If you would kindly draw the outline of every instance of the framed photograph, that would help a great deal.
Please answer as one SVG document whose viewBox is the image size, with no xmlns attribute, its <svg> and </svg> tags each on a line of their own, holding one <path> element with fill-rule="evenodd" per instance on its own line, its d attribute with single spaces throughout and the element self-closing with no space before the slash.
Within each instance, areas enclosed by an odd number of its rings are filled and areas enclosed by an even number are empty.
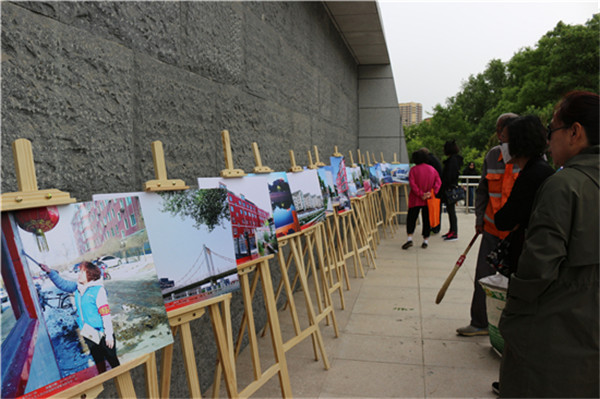
<svg viewBox="0 0 600 399">
<path fill-rule="evenodd" d="M 147 192 L 116 194 L 102 194 L 94 195 L 95 200 L 106 199 L 110 202 L 121 196 L 138 196 L 143 213 L 161 289 L 167 311 L 240 289 L 239 283 L 232 231 L 230 213 L 226 190 L 217 188 L 204 190 L 196 189 L 173 191 Z"/>
<path fill-rule="evenodd" d="M 137 197 L 124 197 L 112 201 L 104 200 L 23 210 L 2 214 L 2 351 L 2 397 L 47 397 L 141 356 L 155 351 L 173 342 L 140 202 Z"/>
<path fill-rule="evenodd" d="M 268 185 L 266 177 L 259 175 L 249 175 L 238 178 L 198 178 L 199 189 L 220 188 L 227 191 L 227 199 L 230 210 L 230 215 L 234 245 L 235 258 L 238 265 L 260 257 L 278 252 L 277 237 Z"/>
<path fill-rule="evenodd" d="M 325 205 L 321 189 L 321 185 L 319 179 L 317 169 L 304 169 L 303 171 L 294 173 L 287 173 L 287 177 L 289 184 L 292 197 L 301 229 L 305 229 L 318 223 L 325 219 Z"/>
</svg>

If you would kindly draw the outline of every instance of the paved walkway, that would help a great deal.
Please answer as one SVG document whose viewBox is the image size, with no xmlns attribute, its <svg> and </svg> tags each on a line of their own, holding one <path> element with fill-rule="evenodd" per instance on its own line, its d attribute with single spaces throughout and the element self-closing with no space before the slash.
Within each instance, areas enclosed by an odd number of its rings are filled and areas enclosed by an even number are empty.
<svg viewBox="0 0 600 399">
<path fill-rule="evenodd" d="M 456 397 L 496 398 L 489 387 L 498 377 L 500 358 L 493 350 L 487 336 L 469 338 L 457 336 L 454 330 L 469 323 L 469 311 L 479 239 L 472 249 L 440 304 L 435 304 L 436 295 L 458 258 L 470 241 L 474 232 L 474 215 L 458 212 L 459 240 L 445 243 L 439 235 L 430 237 L 429 249 L 420 249 L 421 237 L 416 236 L 415 246 L 407 250 L 400 249 L 406 238 L 405 225 L 401 225 L 393 238 L 383 239 L 377 251 L 377 269 L 367 268 L 365 278 L 355 278 L 351 261 L 349 265 L 351 289 L 345 292 L 346 310 L 340 310 L 339 296 L 333 297 L 340 335 L 335 339 L 333 327 L 321 321 L 321 328 L 331 368 L 324 370 L 322 361 L 315 361 L 311 340 L 306 339 L 286 353 L 293 395 L 298 398 L 419 398 Z M 280 397 L 278 378 L 274 378 L 252 397 Z M 282 309 L 279 314 L 284 340 L 292 333 L 290 313 Z M 238 365 L 239 386 L 244 387 L 244 370 L 251 370 L 245 350 Z M 267 336 L 261 339 L 267 353 L 271 341 Z M 448 229 L 447 215 L 443 215 L 443 233 Z M 295 297 L 298 304 L 303 300 L 299 292 Z M 267 360 L 263 369 L 270 364 Z"/>
</svg>

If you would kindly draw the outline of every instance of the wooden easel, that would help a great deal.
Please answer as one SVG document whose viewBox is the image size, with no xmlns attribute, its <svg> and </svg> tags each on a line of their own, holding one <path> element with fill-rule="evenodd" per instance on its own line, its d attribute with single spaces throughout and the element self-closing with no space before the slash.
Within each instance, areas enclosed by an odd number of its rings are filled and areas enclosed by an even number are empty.
<svg viewBox="0 0 600 399">
<path fill-rule="evenodd" d="M 176 309 L 167 312 L 174 338 L 181 330 L 181 348 L 187 379 L 189 393 L 191 398 L 201 398 L 201 392 L 196 361 L 194 355 L 194 348 L 190 324 L 194 320 L 201 318 L 208 308 L 210 314 L 218 355 L 224 370 L 226 386 L 230 398 L 237 397 L 235 366 L 233 359 L 233 351 L 230 306 L 231 294 L 226 294 L 212 298 Z M 167 176 L 162 142 L 156 141 L 151 143 L 156 180 L 147 181 L 144 185 L 144 190 L 150 192 L 184 190 L 190 188 L 181 180 L 169 180 Z M 165 398 L 170 396 L 171 374 L 174 344 L 164 347 L 162 352 L 161 373 L 161 386 L 160 397 Z"/>
<path fill-rule="evenodd" d="M 320 263 L 320 268 L 324 274 L 322 278 L 324 289 L 328 290 L 330 296 L 339 290 L 341 310 L 345 309 L 345 304 L 341 280 L 342 274 L 335 257 L 330 251 L 335 246 L 329 245 L 324 221 L 317 224 L 320 230 L 319 234 L 306 234 L 310 232 L 305 231 L 305 235 L 308 245 L 309 236 L 317 236 L 316 241 L 321 249 L 322 257 L 318 255 Z M 290 173 L 300 172 L 303 170 L 302 167 L 296 165 L 294 150 L 289 150 L 291 166 L 289 170 Z M 277 290 L 276 299 L 279 295 L 282 287 L 281 282 Z M 310 250 L 307 244 L 303 252 L 303 256 Z M 312 157 L 309 150 L 309 160 L 312 165 Z M 296 277 L 292 286 L 296 287 Z M 323 313 L 323 309 L 320 307 L 320 313 Z M 314 269 L 313 264 L 311 262 L 311 269 Z M 290 259 L 286 263 L 286 267 L 289 267 L 288 263 Z M 315 260 L 312 256 L 309 260 Z M 320 301 L 318 306 L 321 306 Z M 334 279 L 334 272 L 336 278 Z"/>
<path fill-rule="evenodd" d="M 237 396 L 242 397 L 249 397 L 272 378 L 278 375 L 282 397 L 288 398 L 292 396 L 289 375 L 282 336 L 277 312 L 277 308 L 269 266 L 269 260 L 275 256 L 270 255 L 249 261 L 237 266 L 244 305 L 244 313 L 235 345 L 235 351 L 233 355 L 233 368 L 241 350 L 244 333 L 247 329 L 252 362 L 254 380 L 241 390 L 236 388 Z M 256 332 L 252 302 L 259 280 L 261 281 L 267 320 L 270 330 L 275 362 L 266 370 L 262 370 Z M 233 169 L 233 164 L 228 130 L 221 131 L 226 169 L 221 171 L 221 177 L 240 177 L 245 175 L 245 171 L 238 169 Z M 218 397 L 222 372 L 225 368 L 221 356 L 217 364 L 223 366 L 216 369 L 213 387 L 213 397 Z M 262 165 L 257 145 L 253 142 L 253 149 L 258 173 L 264 173 L 271 169 Z M 249 274 L 254 272 L 252 283 L 249 282 Z"/>
<path fill-rule="evenodd" d="M 16 174 L 19 191 L 2 195 L 2 211 L 12 211 L 47 206 L 64 205 L 76 202 L 68 193 L 54 189 L 38 190 L 31 142 L 26 139 L 16 139 L 12 145 Z M 150 398 L 158 398 L 159 394 L 155 353 L 152 352 L 101 374 L 72 387 L 57 393 L 54 397 L 65 398 L 81 397 L 86 398 L 96 398 L 103 390 L 103 383 L 113 379 L 120 398 L 135 398 L 136 394 L 131 376 L 130 370 L 143 364 L 146 372 L 146 395 Z"/>
<path fill-rule="evenodd" d="M 371 228 L 370 227 L 368 215 L 368 201 L 366 196 L 352 199 L 353 221 L 357 236 L 358 250 L 359 255 L 363 253 L 368 262 L 376 269 L 375 257 L 376 258 L 375 246 Z"/>
<path fill-rule="evenodd" d="M 306 234 L 306 230 L 278 238 L 278 243 L 279 249 L 277 253 L 282 275 L 282 280 L 278 288 L 275 301 L 281 292 L 282 284 L 285 288 L 295 332 L 295 336 L 284 343 L 284 350 L 286 352 L 309 336 L 312 337 L 315 360 L 318 360 L 318 348 L 323 358 L 324 365 L 325 369 L 329 369 L 329 363 L 324 346 L 320 329 L 319 322 L 324 318 L 331 315 L 333 321 L 336 337 L 339 335 L 334 311 L 331 305 L 331 298 L 329 290 L 325 290 L 325 294 L 326 308 L 321 307 L 323 299 L 321 295 L 321 290 L 317 281 L 319 277 L 315 270 L 314 275 L 315 287 L 315 291 L 320 310 L 319 314 L 315 313 L 308 285 L 308 281 L 302 248 L 302 242 L 301 238 Z M 296 274 L 300 283 L 304 296 L 307 312 L 309 326 L 302 330 L 300 326 L 295 303 L 293 296 L 293 285 L 289 283 L 288 270 L 292 258 L 296 268 Z M 290 252 L 287 263 L 283 254 L 283 248 L 289 244 Z M 260 160 L 260 155 L 257 148 L 255 150 L 255 161 L 257 165 L 262 164 Z"/>
</svg>

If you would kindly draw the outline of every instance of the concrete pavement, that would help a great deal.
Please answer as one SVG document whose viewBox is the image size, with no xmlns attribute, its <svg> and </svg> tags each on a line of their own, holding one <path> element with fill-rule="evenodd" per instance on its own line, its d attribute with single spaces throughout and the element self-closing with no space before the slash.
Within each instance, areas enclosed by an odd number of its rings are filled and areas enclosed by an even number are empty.
<svg viewBox="0 0 600 399">
<path fill-rule="evenodd" d="M 458 212 L 459 240 L 445 243 L 440 234 L 430 237 L 428 249 L 421 249 L 420 224 L 415 233 L 415 245 L 407 250 L 400 249 L 406 238 L 405 225 L 400 225 L 394 237 L 382 238 L 377 250 L 377 269 L 365 267 L 366 278 L 355 277 L 351 260 L 348 265 L 351 289 L 343 291 L 347 308 L 341 311 L 339 296 L 334 294 L 333 299 L 340 334 L 336 339 L 332 325 L 321 321 L 320 326 L 331 367 L 326 371 L 321 360 L 315 361 L 311 339 L 306 339 L 286 353 L 293 395 L 298 398 L 422 398 L 461 397 L 494 398 L 490 384 L 498 378 L 500 359 L 491 346 L 488 336 L 470 337 L 456 336 L 456 328 L 467 325 L 470 319 L 469 312 L 479 241 L 474 245 L 439 306 L 435 304 L 436 295 L 455 263 L 470 241 L 474 232 L 474 215 Z M 244 349 L 238 362 L 237 370 L 240 388 L 248 383 L 252 369 L 248 351 Z M 257 398 L 280 397 L 279 383 L 276 376 L 252 396 Z M 279 315 L 284 341 L 294 335 L 289 311 L 282 310 Z M 261 353 L 271 353 L 269 337 L 261 338 Z M 295 294 L 296 304 L 303 304 L 303 294 L 299 292 Z M 447 232 L 448 218 L 443 214 L 442 232 Z M 300 318 L 306 320 L 306 308 L 298 306 Z M 267 355 L 263 369 L 270 364 Z"/>
</svg>

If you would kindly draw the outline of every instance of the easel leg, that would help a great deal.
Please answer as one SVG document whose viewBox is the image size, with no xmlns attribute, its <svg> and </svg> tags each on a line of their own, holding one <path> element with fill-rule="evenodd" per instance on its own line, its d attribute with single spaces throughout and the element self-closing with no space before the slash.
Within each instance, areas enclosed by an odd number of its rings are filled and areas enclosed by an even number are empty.
<svg viewBox="0 0 600 399">
<path fill-rule="evenodd" d="M 130 371 L 119 375 L 115 379 L 115 383 L 118 394 L 120 398 L 136 398 L 136 395 L 131 376 Z"/>
<path fill-rule="evenodd" d="M 181 332 L 181 341 L 182 351 L 186 371 L 188 386 L 191 398 L 202 398 L 201 393 L 199 379 L 197 373 L 197 367 L 195 359 L 191 331 L 189 323 L 185 323 L 180 326 Z"/>
</svg>

